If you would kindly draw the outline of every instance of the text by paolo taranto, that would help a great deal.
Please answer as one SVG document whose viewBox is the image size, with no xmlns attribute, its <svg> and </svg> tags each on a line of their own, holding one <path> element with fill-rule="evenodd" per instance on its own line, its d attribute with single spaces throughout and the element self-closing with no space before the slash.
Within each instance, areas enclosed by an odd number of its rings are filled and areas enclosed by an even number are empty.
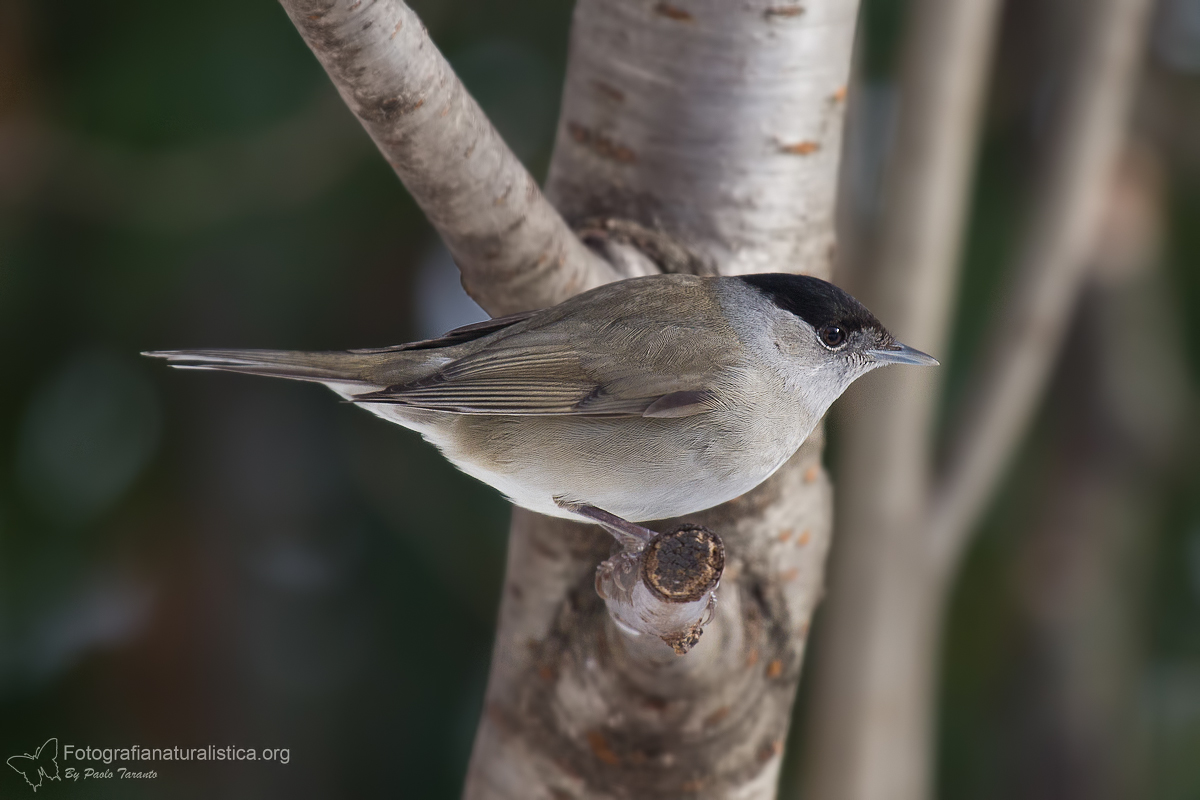
<svg viewBox="0 0 1200 800">
<path fill-rule="evenodd" d="M 158 773 L 154 770 L 142 771 L 135 771 L 122 767 L 99 770 L 90 767 L 79 770 L 72 767 L 66 767 L 63 774 L 63 780 L 79 781 L 81 777 L 85 780 L 94 779 L 153 779 L 158 777 Z"/>
</svg>

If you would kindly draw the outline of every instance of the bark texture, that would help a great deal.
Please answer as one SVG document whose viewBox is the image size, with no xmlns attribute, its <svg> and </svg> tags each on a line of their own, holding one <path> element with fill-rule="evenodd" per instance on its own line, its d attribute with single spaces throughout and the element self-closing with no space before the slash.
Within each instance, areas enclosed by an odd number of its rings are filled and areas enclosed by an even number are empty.
<svg viewBox="0 0 1200 800">
<path fill-rule="evenodd" d="M 789 271 L 829 276 L 834 243 L 833 214 L 850 55 L 858 4 L 855 0 L 821 0 L 817 2 L 689 0 L 673 3 L 638 0 L 586 0 L 577 4 L 557 142 L 546 192 L 569 221 L 614 217 L 634 220 L 649 228 L 666 231 L 724 274 Z"/>
<path fill-rule="evenodd" d="M 582 244 L 547 201 L 534 180 L 504 142 L 430 39 L 420 20 L 401 0 L 280 0 L 284 8 L 329 75 L 341 95 L 445 241 L 460 268 L 465 289 L 493 317 L 553 305 L 577 293 L 618 278 L 611 267 Z"/>
<path fill-rule="evenodd" d="M 629 638 L 616 629 L 595 589 L 595 568 L 611 552 L 612 538 L 596 528 L 548 518 L 518 509 L 514 513 L 504 594 L 484 713 L 477 736 L 465 793 L 468 798 L 668 797 L 773 798 L 811 613 L 820 595 L 830 529 L 830 486 L 819 466 L 821 442 L 809 440 L 791 464 L 755 491 L 699 518 L 723 535 L 727 557 L 715 618 L 691 652 L 682 658 L 654 637 Z"/>
<path fill-rule="evenodd" d="M 594 585 L 598 594 L 605 601 L 610 617 L 627 635 L 656 637 L 670 646 L 677 655 L 684 655 L 697 644 L 705 626 L 714 618 L 717 589 L 724 570 L 725 559 L 723 541 L 714 533 L 695 525 L 686 525 L 657 535 L 643 547 L 625 548 L 598 566 Z"/>
<path fill-rule="evenodd" d="M 1023 434 L 1056 354 L 1081 282 L 1088 248 L 1122 131 L 1149 4 L 1146 0 L 1104 0 L 1086 5 L 1062 91 L 1052 113 L 1053 129 L 1044 154 L 1044 177 L 1033 202 L 1011 289 L 994 322 L 990 349 L 950 443 L 950 457 L 939 471 L 932 462 L 932 417 L 938 398 L 937 375 L 912 371 L 887 373 L 863 387 L 848 422 L 839 508 L 839 548 L 833 567 L 833 595 L 815 690 L 815 710 L 808 729 L 807 796 L 821 800 L 861 799 L 914 800 L 930 796 L 938 649 L 946 601 L 961 554 L 977 518 Z M 882 253 L 871 297 L 900 338 L 938 354 L 944 345 L 975 113 L 978 106 L 995 15 L 994 3 L 920 0 L 906 44 L 901 134 L 892 158 Z M 962 138 L 968 144 L 943 141 L 935 150 L 925 148 L 939 137 Z M 903 164 L 913 157 L 924 166 Z"/>
</svg>

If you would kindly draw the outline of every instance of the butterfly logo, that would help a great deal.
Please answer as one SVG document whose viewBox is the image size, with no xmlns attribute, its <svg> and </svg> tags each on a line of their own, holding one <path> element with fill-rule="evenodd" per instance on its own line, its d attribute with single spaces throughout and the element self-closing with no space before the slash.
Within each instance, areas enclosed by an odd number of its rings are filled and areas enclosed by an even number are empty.
<svg viewBox="0 0 1200 800">
<path fill-rule="evenodd" d="M 37 788 L 42 785 L 43 778 L 54 780 L 60 780 L 57 761 L 58 747 L 57 738 L 50 738 L 31 755 L 27 754 L 16 755 L 9 757 L 7 761 L 8 765 L 23 776 L 36 793 Z"/>
</svg>

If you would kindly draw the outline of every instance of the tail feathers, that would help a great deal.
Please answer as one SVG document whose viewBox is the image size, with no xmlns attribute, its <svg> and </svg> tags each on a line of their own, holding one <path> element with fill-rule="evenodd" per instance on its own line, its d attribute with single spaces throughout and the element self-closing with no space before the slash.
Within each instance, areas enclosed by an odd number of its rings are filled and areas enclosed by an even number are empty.
<svg viewBox="0 0 1200 800">
<path fill-rule="evenodd" d="M 184 369 L 214 370 L 307 381 L 366 387 L 377 386 L 371 379 L 370 374 L 377 365 L 373 364 L 369 356 L 337 351 L 319 352 L 261 350 L 205 350 L 146 351 L 141 355 L 165 359 L 171 366 Z"/>
</svg>

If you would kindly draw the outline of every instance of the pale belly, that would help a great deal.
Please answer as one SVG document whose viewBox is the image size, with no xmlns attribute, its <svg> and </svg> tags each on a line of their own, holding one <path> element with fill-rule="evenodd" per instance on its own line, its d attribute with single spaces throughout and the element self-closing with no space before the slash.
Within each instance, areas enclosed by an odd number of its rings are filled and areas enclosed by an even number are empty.
<svg viewBox="0 0 1200 800">
<path fill-rule="evenodd" d="M 579 519 L 556 504 L 556 498 L 592 505 L 631 521 L 646 521 L 690 514 L 723 503 L 749 491 L 772 474 L 796 451 L 813 427 L 801 419 L 768 421 L 717 412 L 679 419 L 464 416 L 377 406 L 368 410 L 418 431 L 462 471 L 494 487 L 517 505 L 547 515 L 570 519 Z"/>
</svg>

